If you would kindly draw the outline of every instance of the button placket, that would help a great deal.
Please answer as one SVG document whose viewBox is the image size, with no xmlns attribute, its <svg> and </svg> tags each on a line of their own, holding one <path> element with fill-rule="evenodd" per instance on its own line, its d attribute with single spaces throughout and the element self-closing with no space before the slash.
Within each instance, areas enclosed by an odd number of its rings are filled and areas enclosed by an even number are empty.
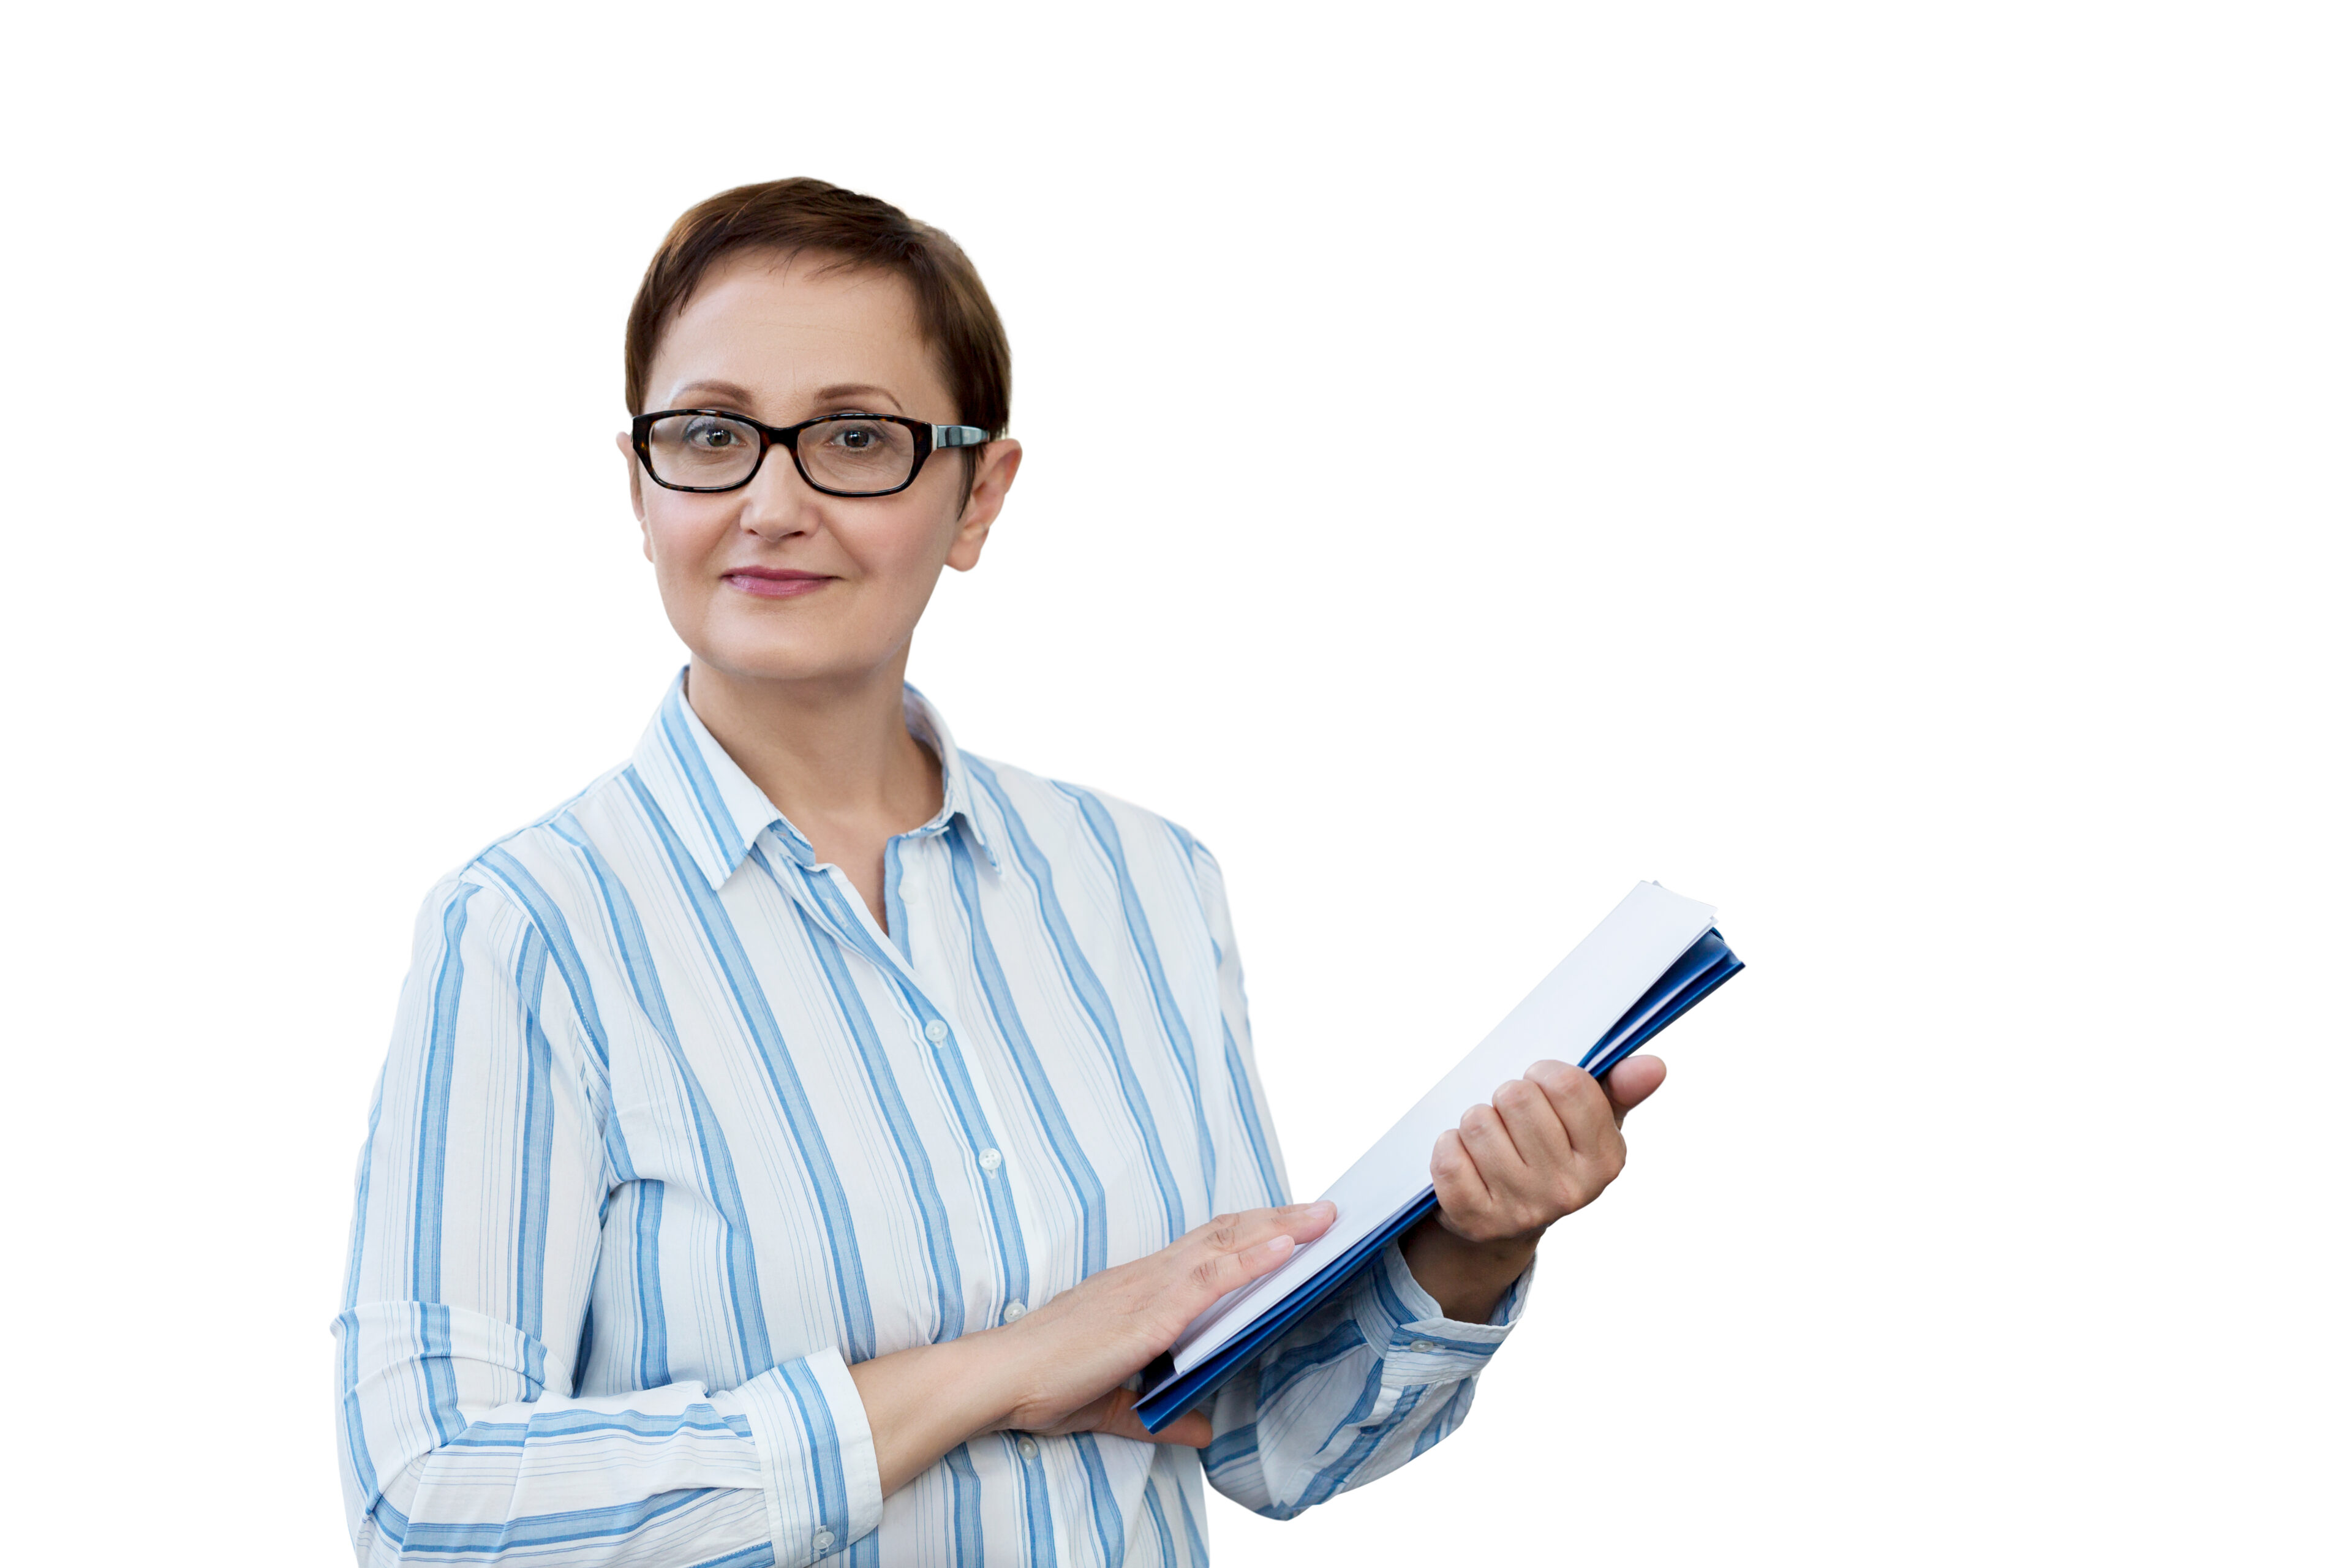
<svg viewBox="0 0 2352 1568">
<path fill-rule="evenodd" d="M 910 1040 L 929 1047 L 930 1079 L 951 1127 L 961 1126 L 965 1150 L 982 1189 L 982 1218 L 1003 1247 L 1018 1233 L 1024 1268 L 993 1286 L 1030 1293 L 1022 1282 L 1034 1268 L 1030 1237 L 1017 1230 L 1026 1184 L 1009 1165 L 1006 1150 L 999 1145 L 1011 1128 L 999 1105 L 982 1058 L 988 1052 L 985 1026 L 977 1037 L 954 1011 L 959 994 L 954 974 L 939 971 L 940 954 L 919 946 L 899 964 L 897 977 Z M 941 837 L 932 837 L 904 844 L 899 898 L 911 901 L 928 874 L 942 879 L 931 891 L 944 895 L 946 870 L 941 867 L 924 868 L 928 857 L 947 853 Z M 992 1281 L 975 1280 L 984 1301 Z M 998 1321 L 1012 1321 L 1014 1314 L 1005 1313 Z"/>
</svg>

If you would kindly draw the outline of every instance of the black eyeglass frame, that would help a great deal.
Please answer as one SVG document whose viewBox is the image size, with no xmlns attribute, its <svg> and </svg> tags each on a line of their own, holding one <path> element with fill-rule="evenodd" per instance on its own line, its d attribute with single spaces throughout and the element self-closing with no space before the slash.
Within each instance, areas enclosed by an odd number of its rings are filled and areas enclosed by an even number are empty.
<svg viewBox="0 0 2352 1568">
<path fill-rule="evenodd" d="M 780 445 L 787 450 L 801 479 L 819 493 L 848 499 L 871 499 L 898 493 L 912 485 L 933 450 L 968 448 L 985 445 L 990 438 L 983 428 L 961 425 L 934 425 L 903 416 L 858 414 L 828 415 L 784 427 L 771 426 L 740 413 L 709 408 L 679 408 L 646 413 L 632 416 L 631 443 L 647 477 L 662 488 L 689 493 L 722 493 L 745 487 L 756 478 L 771 449 Z M 839 490 L 816 482 L 810 474 L 796 447 L 800 434 L 826 423 L 892 423 L 910 431 L 916 447 L 908 475 L 900 484 L 885 490 Z M 649 449 L 650 430 L 656 421 L 684 416 L 699 416 L 727 420 L 757 431 L 762 443 L 751 470 L 740 480 L 725 485 L 700 487 L 675 484 L 662 479 L 655 470 Z"/>
</svg>

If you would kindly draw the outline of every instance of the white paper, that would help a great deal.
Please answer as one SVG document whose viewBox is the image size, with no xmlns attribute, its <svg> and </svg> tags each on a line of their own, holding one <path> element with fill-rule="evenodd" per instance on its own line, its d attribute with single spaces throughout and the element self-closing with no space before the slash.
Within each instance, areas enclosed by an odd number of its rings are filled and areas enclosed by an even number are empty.
<svg viewBox="0 0 2352 1568">
<path fill-rule="evenodd" d="M 1333 1226 L 1273 1273 L 1220 1300 L 1188 1325 L 1172 1348 L 1177 1375 L 1190 1370 L 1422 1194 L 1430 1185 L 1429 1162 L 1435 1142 L 1473 1105 L 1487 1101 L 1497 1087 L 1542 1059 L 1579 1060 L 1715 922 L 1715 908 L 1674 894 L 1653 881 L 1636 887 L 1528 996 L 1322 1195 L 1339 1208 Z"/>
</svg>

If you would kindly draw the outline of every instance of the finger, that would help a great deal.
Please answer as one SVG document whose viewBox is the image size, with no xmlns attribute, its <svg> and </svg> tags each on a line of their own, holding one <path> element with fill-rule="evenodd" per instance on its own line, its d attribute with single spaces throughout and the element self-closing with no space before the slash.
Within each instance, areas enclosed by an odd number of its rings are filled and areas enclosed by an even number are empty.
<svg viewBox="0 0 2352 1568">
<path fill-rule="evenodd" d="M 1559 1061 L 1539 1062 L 1528 1069 L 1528 1079 L 1541 1088 L 1553 1106 L 1576 1152 L 1588 1155 L 1601 1152 L 1619 1138 L 1614 1112 L 1608 1096 L 1587 1071 Z"/>
<path fill-rule="evenodd" d="M 1475 1105 L 1465 1113 L 1457 1128 L 1463 1143 L 1477 1165 L 1489 1192 L 1513 1187 L 1523 1182 L 1527 1167 L 1493 1105 Z"/>
<path fill-rule="evenodd" d="M 1339 1211 L 1329 1199 L 1316 1199 L 1310 1204 L 1286 1204 L 1280 1208 L 1250 1208 L 1216 1218 L 1192 1232 L 1227 1250 L 1244 1250 L 1272 1237 L 1289 1237 L 1290 1241 L 1310 1241 L 1330 1228 Z"/>
<path fill-rule="evenodd" d="M 1320 1235 L 1336 1219 L 1336 1206 L 1324 1199 L 1313 1203 L 1222 1215 L 1197 1228 L 1159 1255 L 1202 1305 L 1284 1265 L 1300 1244 Z"/>
<path fill-rule="evenodd" d="M 1321 1235 L 1336 1218 L 1336 1207 L 1326 1199 L 1312 1203 L 1252 1210 L 1220 1215 L 1190 1232 L 1179 1242 L 1220 1252 L 1244 1251 L 1281 1234 L 1301 1244 Z"/>
<path fill-rule="evenodd" d="M 1180 1445 L 1205 1450 L 1213 1442 L 1214 1433 L 1211 1417 L 1203 1412 L 1194 1411 L 1179 1417 L 1157 1434 L 1142 1428 L 1141 1435 L 1145 1440 L 1164 1444 Z M 1141 1430 L 1141 1422 L 1134 1423 Z"/>
<path fill-rule="evenodd" d="M 1667 1068 L 1662 1059 L 1649 1056 L 1633 1056 L 1621 1062 L 1601 1079 L 1601 1086 L 1611 1100 L 1617 1122 L 1622 1127 L 1626 1114 L 1651 1096 L 1664 1082 Z"/>
<path fill-rule="evenodd" d="M 1494 1199 L 1475 1160 L 1469 1154 L 1457 1130 L 1448 1129 L 1437 1139 L 1431 1160 L 1432 1181 L 1441 1207 L 1449 1215 L 1463 1218 L 1483 1214 L 1492 1206 Z"/>
<path fill-rule="evenodd" d="M 1202 1305 L 1278 1268 L 1294 1255 L 1299 1244 L 1286 1231 L 1277 1233 L 1257 1244 L 1234 1252 L 1208 1247 L 1181 1274 L 1198 1294 Z"/>
<path fill-rule="evenodd" d="M 1529 1079 L 1521 1078 L 1498 1088 L 1493 1103 L 1524 1163 L 1534 1173 L 1564 1169 L 1575 1153 L 1569 1134 L 1545 1089 Z"/>
<path fill-rule="evenodd" d="M 1144 1442 L 1205 1447 L 1213 1440 L 1213 1427 L 1207 1414 L 1196 1410 L 1180 1416 L 1156 1434 L 1147 1428 L 1134 1412 L 1138 1395 L 1122 1387 L 1112 1391 L 1086 1413 L 1089 1424 L 1071 1430 L 1088 1430 Z"/>
</svg>

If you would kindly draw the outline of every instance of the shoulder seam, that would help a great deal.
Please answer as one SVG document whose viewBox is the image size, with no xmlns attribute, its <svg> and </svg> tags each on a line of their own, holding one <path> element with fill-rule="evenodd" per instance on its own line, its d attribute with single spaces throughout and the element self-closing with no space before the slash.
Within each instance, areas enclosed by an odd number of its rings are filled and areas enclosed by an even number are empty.
<svg viewBox="0 0 2352 1568">
<path fill-rule="evenodd" d="M 572 812 L 583 801 L 612 783 L 632 764 L 625 762 L 615 765 L 554 806 L 484 844 L 442 879 L 446 881 L 462 878 L 478 868 L 488 855 L 545 827 Z"/>
</svg>

